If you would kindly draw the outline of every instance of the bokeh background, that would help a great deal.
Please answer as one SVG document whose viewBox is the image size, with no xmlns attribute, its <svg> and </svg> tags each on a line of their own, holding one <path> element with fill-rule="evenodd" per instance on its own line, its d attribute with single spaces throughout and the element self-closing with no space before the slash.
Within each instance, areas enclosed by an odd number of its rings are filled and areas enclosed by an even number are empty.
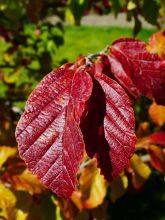
<svg viewBox="0 0 165 220">
<path fill-rule="evenodd" d="M 0 0 L 0 219 L 7 220 L 56 220 L 68 219 L 101 220 L 105 219 L 120 220 L 144 220 L 165 220 L 165 184 L 164 180 L 165 168 L 165 156 L 164 152 L 165 142 L 165 107 L 155 104 L 143 97 L 135 104 L 136 122 L 136 133 L 139 139 L 136 149 L 136 154 L 131 158 L 130 165 L 113 183 L 107 183 L 100 174 L 95 161 L 85 157 L 81 165 L 79 173 L 79 188 L 73 195 L 70 200 L 61 199 L 44 187 L 26 168 L 25 163 L 19 158 L 15 136 L 15 128 L 22 112 L 28 96 L 42 78 L 53 69 L 67 62 L 73 62 L 78 56 L 86 54 L 97 53 L 118 38 L 123 37 L 137 37 L 147 42 L 151 35 L 164 28 L 165 22 L 165 0 L 160 0 L 53 0 Z M 160 55 L 165 59 L 165 41 L 164 32 L 160 32 L 155 36 L 154 46 L 159 49 Z"/>
</svg>

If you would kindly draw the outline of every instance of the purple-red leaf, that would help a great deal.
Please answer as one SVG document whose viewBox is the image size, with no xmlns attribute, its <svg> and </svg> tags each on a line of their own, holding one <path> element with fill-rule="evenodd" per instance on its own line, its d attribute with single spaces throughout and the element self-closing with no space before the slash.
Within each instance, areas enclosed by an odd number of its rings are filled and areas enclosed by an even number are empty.
<svg viewBox="0 0 165 220">
<path fill-rule="evenodd" d="M 80 119 L 85 109 L 85 104 L 91 94 L 92 88 L 92 80 L 88 73 L 82 68 L 81 69 L 69 64 L 66 64 L 60 68 L 51 72 L 43 79 L 39 85 L 33 92 L 29 98 L 26 105 L 24 114 L 22 116 L 18 124 L 16 132 L 16 136 L 19 146 L 20 155 L 25 161 L 28 167 L 47 187 L 51 189 L 60 196 L 67 198 L 71 195 L 75 188 L 77 182 L 76 179 L 76 174 L 78 170 L 80 162 L 83 156 L 84 150 L 84 143 L 82 134 L 79 127 Z"/>
<path fill-rule="evenodd" d="M 109 63 L 111 73 L 113 76 L 117 81 L 125 90 L 130 97 L 131 99 L 132 97 L 134 102 L 138 97 L 139 97 L 140 93 L 136 86 L 136 85 L 133 73 L 131 68 L 131 64 L 130 62 L 125 55 L 121 53 L 114 47 L 112 47 L 111 50 L 112 54 L 109 56 L 107 56 Z"/>
<path fill-rule="evenodd" d="M 148 46 L 144 42 L 134 39 L 124 38 L 118 40 L 114 42 L 111 48 L 111 55 L 110 62 L 112 66 L 111 68 L 115 76 L 122 86 L 130 93 L 134 96 L 138 96 L 138 93 L 156 101 L 159 104 L 165 104 L 165 97 L 164 93 L 165 85 L 165 61 L 160 58 L 157 54 L 148 52 L 146 48 Z M 118 67 L 115 69 L 115 65 Z M 130 86 L 130 91 L 129 89 Z"/>
<path fill-rule="evenodd" d="M 132 154 L 133 154 L 134 148 L 136 141 L 136 137 L 134 133 L 134 128 L 135 122 L 133 109 L 132 109 L 129 98 L 123 89 L 119 84 L 102 73 L 102 63 L 98 61 L 95 65 L 95 69 L 96 69 L 94 77 L 95 79 L 100 85 L 105 95 L 105 99 L 106 109 L 105 115 L 103 115 L 103 127 L 100 126 L 98 129 L 98 136 L 100 137 L 97 146 L 96 158 L 98 159 L 98 163 L 101 169 L 101 173 L 104 175 L 107 180 L 111 180 L 118 176 L 121 172 L 127 165 Z"/>
</svg>

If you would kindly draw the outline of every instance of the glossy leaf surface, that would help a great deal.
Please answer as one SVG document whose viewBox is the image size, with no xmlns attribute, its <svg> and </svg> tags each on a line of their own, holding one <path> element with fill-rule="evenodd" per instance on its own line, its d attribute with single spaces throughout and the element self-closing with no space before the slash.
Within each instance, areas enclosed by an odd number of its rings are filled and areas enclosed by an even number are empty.
<svg viewBox="0 0 165 220">
<path fill-rule="evenodd" d="M 127 165 L 132 154 L 133 154 L 134 148 L 136 141 L 136 137 L 134 133 L 134 128 L 135 122 L 133 109 L 132 109 L 129 98 L 122 87 L 118 83 L 104 75 L 101 71 L 100 63 L 97 63 L 95 67 L 96 69 L 94 78 L 98 81 L 102 88 L 105 94 L 106 100 L 106 113 L 104 117 L 103 128 L 100 129 L 100 136 L 105 136 L 105 141 L 101 137 L 100 142 L 96 156 L 99 162 L 98 162 L 101 169 L 101 173 L 105 176 L 107 180 L 111 180 L 118 176 L 121 172 Z"/>
<path fill-rule="evenodd" d="M 159 104 L 165 104 L 164 87 L 165 89 L 165 61 L 158 57 L 157 53 L 152 53 L 148 52 L 146 48 L 147 46 L 144 42 L 139 40 L 126 38 L 122 38 L 114 42 L 111 48 L 111 53 L 122 65 L 125 69 L 125 74 L 130 77 L 133 83 L 136 87 L 140 94 L 154 100 Z M 127 81 L 125 79 L 123 84 L 128 85 Z"/>
<path fill-rule="evenodd" d="M 44 185 L 51 189 L 58 195 L 68 199 L 76 188 L 77 181 L 76 177 L 85 149 L 89 157 L 96 158 L 97 164 L 105 178 L 109 181 L 111 181 L 118 176 L 126 168 L 133 153 L 137 139 L 135 133 L 135 120 L 134 116 L 133 105 L 139 96 L 142 95 L 154 100 L 160 104 L 165 104 L 165 97 L 164 93 L 165 83 L 165 61 L 156 54 L 149 52 L 145 43 L 137 39 L 125 38 L 121 38 L 113 43 L 108 54 L 104 52 L 86 57 L 81 57 L 73 64 L 66 64 L 48 74 L 41 82 L 28 99 L 24 112 L 18 124 L 16 132 L 16 137 L 19 144 L 19 151 L 21 156 L 25 161 L 30 171 L 37 175 Z M 91 202 L 94 198 L 97 185 L 92 184 L 89 198 L 89 204 L 87 203 L 85 207 L 94 206 Z M 80 203 L 79 210 L 83 206 L 80 201 L 80 196 L 73 198 Z M 139 175 L 136 175 L 135 183 L 139 184 Z M 102 181 L 100 177 L 94 179 Z M 161 126 L 163 120 L 161 116 Z"/>
<path fill-rule="evenodd" d="M 76 174 L 78 170 L 80 162 L 83 156 L 84 148 L 84 144 L 83 137 L 79 128 L 80 118 L 84 110 L 86 101 L 90 95 L 92 87 L 92 82 L 90 76 L 83 70 L 75 71 L 73 66 L 67 64 L 47 75 L 33 92 L 29 98 L 25 108 L 25 111 L 21 118 L 17 128 L 16 135 L 19 146 L 19 151 L 21 156 L 25 161 L 29 169 L 48 187 L 61 196 L 65 197 L 69 197 L 75 188 L 76 184 Z"/>
</svg>

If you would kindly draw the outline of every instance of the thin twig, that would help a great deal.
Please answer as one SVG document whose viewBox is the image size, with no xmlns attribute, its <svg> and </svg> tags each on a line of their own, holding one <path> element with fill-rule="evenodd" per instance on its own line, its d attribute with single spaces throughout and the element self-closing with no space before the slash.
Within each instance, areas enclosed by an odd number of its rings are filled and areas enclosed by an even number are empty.
<svg viewBox="0 0 165 220">
<path fill-rule="evenodd" d="M 85 61 L 86 65 L 87 66 L 91 67 L 93 64 L 92 60 L 95 59 L 96 59 L 100 56 L 106 54 L 109 48 L 109 46 L 106 46 L 101 52 L 93 54 L 89 54 L 89 55 L 85 57 Z"/>
</svg>

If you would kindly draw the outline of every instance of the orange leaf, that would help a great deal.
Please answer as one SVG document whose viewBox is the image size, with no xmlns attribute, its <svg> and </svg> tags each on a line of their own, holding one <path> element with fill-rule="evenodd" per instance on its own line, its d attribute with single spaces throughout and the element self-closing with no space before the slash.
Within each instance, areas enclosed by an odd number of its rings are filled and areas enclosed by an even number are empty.
<svg viewBox="0 0 165 220">
<path fill-rule="evenodd" d="M 71 197 L 72 202 L 73 202 L 80 211 L 83 209 L 83 205 L 81 200 L 81 196 L 82 196 L 81 192 L 77 190 L 78 191 L 74 191 Z"/>
<path fill-rule="evenodd" d="M 153 53 L 157 53 L 160 57 L 165 58 L 165 31 L 162 31 L 158 32 L 152 35 L 149 39 L 149 45 L 147 49 L 151 52 Z"/>
<path fill-rule="evenodd" d="M 160 127 L 161 126 L 165 123 L 165 106 L 159 105 L 158 105 L 154 102 L 153 102 L 149 109 L 149 114 L 155 124 Z"/>
<path fill-rule="evenodd" d="M 19 175 L 13 175 L 11 178 L 11 182 L 13 187 L 17 190 L 21 190 L 28 191 L 30 193 L 34 193 L 39 194 L 44 191 L 45 188 L 44 187 L 38 180 L 36 176 L 31 173 L 27 170 L 24 171 L 24 172 Z"/>
<path fill-rule="evenodd" d="M 150 131 L 149 127 L 149 123 L 147 122 L 144 122 L 140 123 L 140 124 L 136 132 L 136 136 L 139 138 L 140 138 L 144 137 L 148 135 Z"/>
<path fill-rule="evenodd" d="M 165 174 L 165 155 L 163 149 L 159 147 L 154 145 L 150 145 L 149 150 L 150 155 L 151 159 L 151 165 L 157 170 Z"/>
<path fill-rule="evenodd" d="M 135 146 L 137 150 L 139 149 L 143 149 L 147 150 L 150 144 L 150 139 L 149 141 L 148 137 L 142 137 L 144 138 L 139 138 L 137 144 Z"/>
</svg>

